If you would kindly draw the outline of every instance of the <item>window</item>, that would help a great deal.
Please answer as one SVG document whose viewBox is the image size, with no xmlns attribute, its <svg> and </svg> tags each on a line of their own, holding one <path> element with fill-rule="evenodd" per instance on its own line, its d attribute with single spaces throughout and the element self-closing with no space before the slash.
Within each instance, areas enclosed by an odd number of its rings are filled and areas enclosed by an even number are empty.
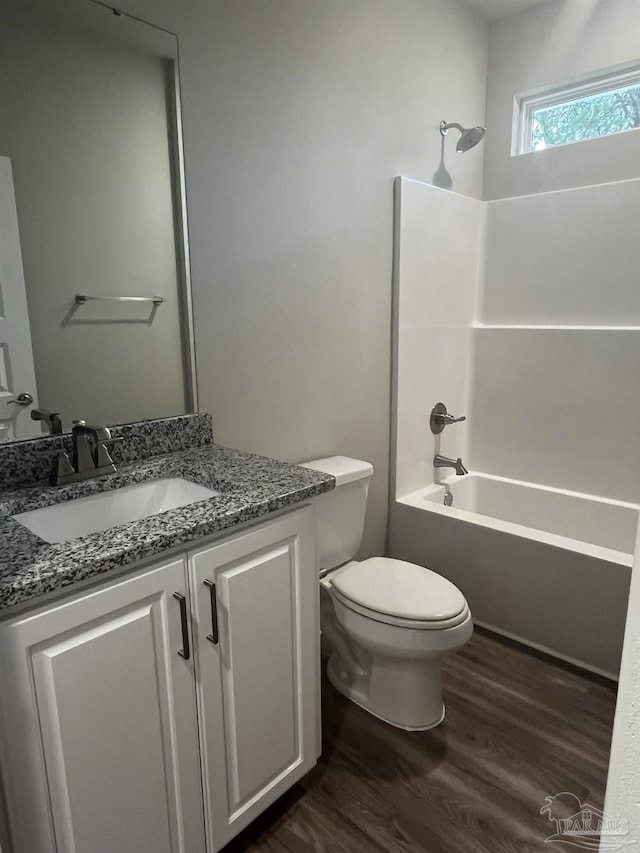
<svg viewBox="0 0 640 853">
<path fill-rule="evenodd" d="M 597 77 L 577 85 L 568 85 L 541 93 L 521 96 L 517 102 L 519 115 L 519 143 L 515 152 L 520 154 L 609 135 L 640 127 L 640 67 L 636 67 L 623 73 L 602 73 Z"/>
</svg>

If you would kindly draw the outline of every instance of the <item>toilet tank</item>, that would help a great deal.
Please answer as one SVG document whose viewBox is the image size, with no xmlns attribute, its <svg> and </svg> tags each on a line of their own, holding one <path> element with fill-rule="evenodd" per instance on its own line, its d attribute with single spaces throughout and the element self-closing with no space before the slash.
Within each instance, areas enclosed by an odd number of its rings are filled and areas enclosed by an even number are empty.
<svg viewBox="0 0 640 853">
<path fill-rule="evenodd" d="M 373 473 L 373 466 L 367 462 L 342 456 L 334 456 L 302 463 L 302 467 L 306 467 L 333 475 L 336 479 L 336 488 L 315 498 L 317 508 L 319 564 L 321 570 L 333 569 L 354 558 L 360 546 L 363 532 L 369 481 Z"/>
</svg>

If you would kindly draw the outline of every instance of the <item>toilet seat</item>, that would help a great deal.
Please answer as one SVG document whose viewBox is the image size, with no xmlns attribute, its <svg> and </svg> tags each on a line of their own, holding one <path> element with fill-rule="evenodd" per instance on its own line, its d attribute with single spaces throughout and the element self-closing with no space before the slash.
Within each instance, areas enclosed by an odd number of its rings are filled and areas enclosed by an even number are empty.
<svg viewBox="0 0 640 853">
<path fill-rule="evenodd" d="M 426 630 L 439 630 L 457 626 L 469 618 L 468 604 L 457 587 L 445 578 L 421 566 L 404 561 L 389 558 L 375 557 L 358 563 L 354 563 L 337 572 L 331 583 L 332 594 L 346 607 L 376 621 L 401 627 Z"/>
</svg>

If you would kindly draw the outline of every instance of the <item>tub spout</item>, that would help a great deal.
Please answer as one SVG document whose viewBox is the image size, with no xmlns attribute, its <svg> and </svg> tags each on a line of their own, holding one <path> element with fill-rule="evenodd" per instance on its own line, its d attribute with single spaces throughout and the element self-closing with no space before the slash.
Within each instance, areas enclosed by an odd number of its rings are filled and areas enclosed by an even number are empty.
<svg viewBox="0 0 640 853">
<path fill-rule="evenodd" d="M 435 468 L 454 468 L 456 475 L 461 476 L 468 474 L 468 471 L 464 465 L 461 458 L 451 459 L 438 454 L 434 457 L 433 464 Z"/>
</svg>

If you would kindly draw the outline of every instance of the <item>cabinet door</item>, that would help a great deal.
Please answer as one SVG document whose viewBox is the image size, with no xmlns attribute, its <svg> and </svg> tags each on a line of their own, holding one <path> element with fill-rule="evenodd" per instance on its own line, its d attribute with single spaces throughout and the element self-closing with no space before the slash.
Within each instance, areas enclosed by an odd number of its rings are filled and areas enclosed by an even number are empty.
<svg viewBox="0 0 640 853">
<path fill-rule="evenodd" d="M 0 732 L 3 754 L 2 776 L 13 853 L 142 853 L 192 853 L 205 849 L 196 719 L 193 661 L 179 655 L 183 648 L 181 604 L 173 593 L 187 597 L 185 562 L 184 557 L 28 617 L 13 620 L 0 627 Z"/>
<path fill-rule="evenodd" d="M 318 574 L 315 555 L 313 511 L 309 506 L 253 531 L 190 554 L 195 621 L 194 630 L 206 821 L 209 851 L 218 850 L 316 763 L 319 751 L 319 674 Z"/>
</svg>

